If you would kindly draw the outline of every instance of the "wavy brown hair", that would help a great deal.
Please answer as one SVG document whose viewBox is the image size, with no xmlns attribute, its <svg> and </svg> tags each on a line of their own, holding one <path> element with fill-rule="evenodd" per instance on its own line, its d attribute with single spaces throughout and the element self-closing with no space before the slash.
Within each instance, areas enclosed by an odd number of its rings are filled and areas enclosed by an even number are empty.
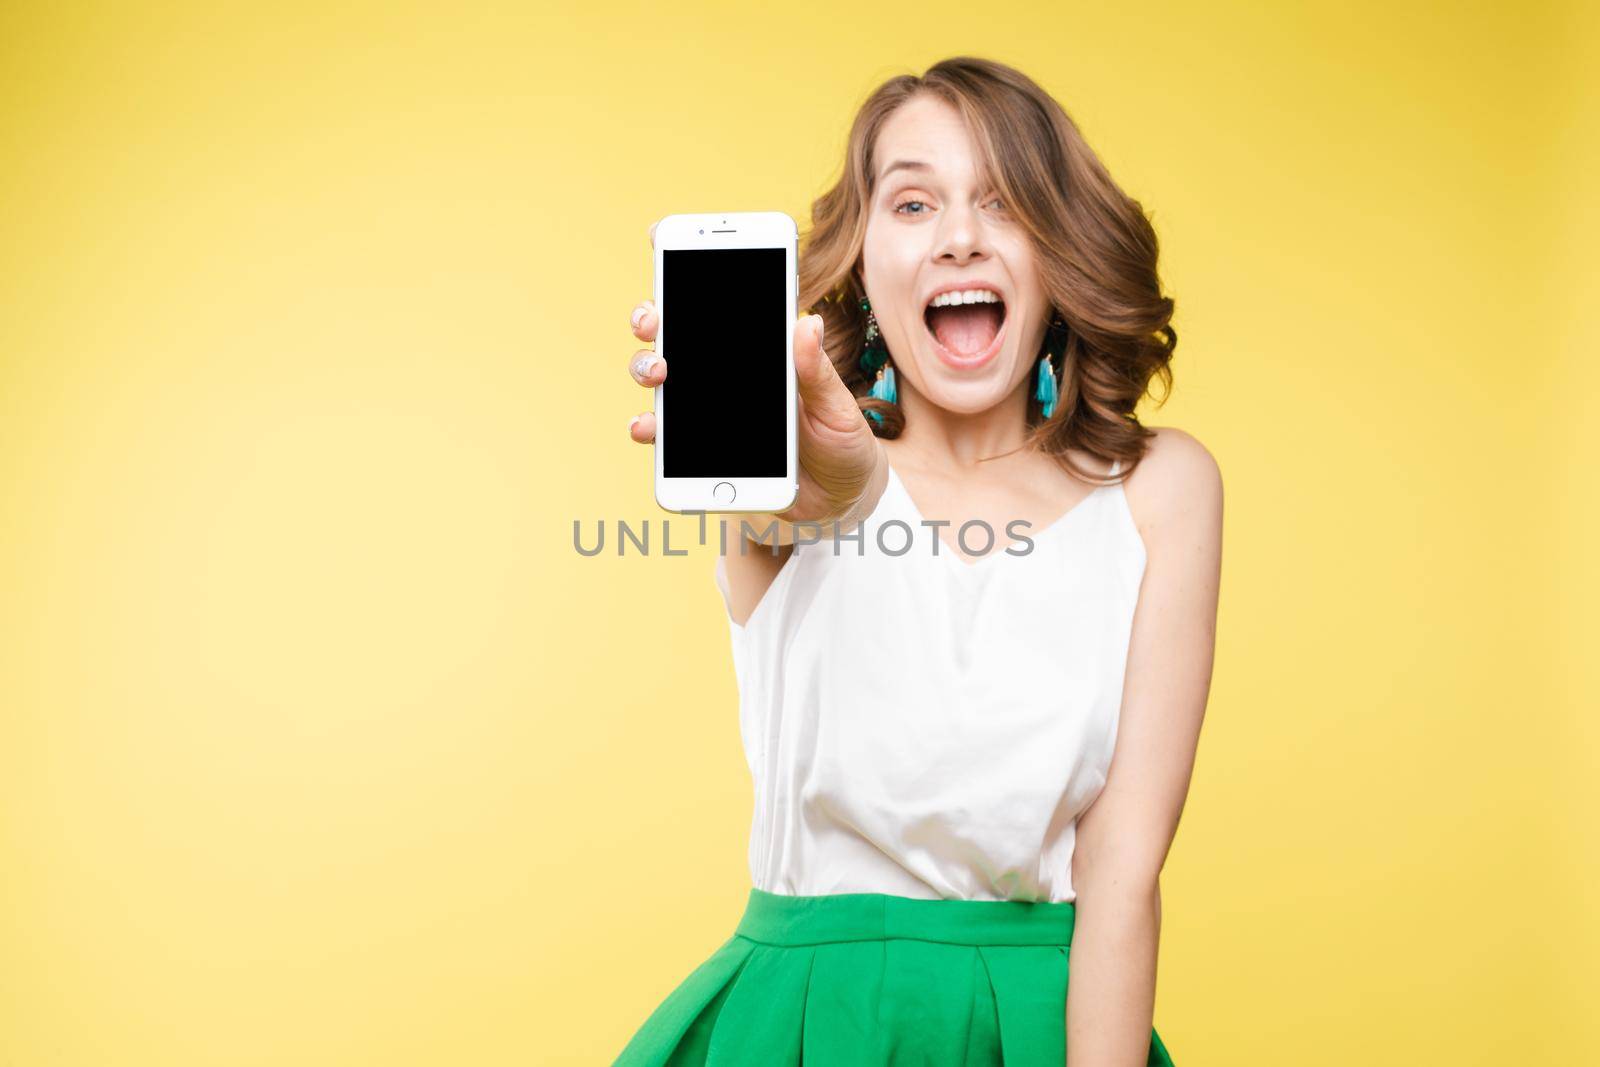
<svg viewBox="0 0 1600 1067">
<path fill-rule="evenodd" d="M 875 182 L 874 145 L 886 118 L 914 97 L 927 93 L 954 105 L 972 131 L 982 171 L 1031 238 L 1043 287 L 1069 330 L 1064 353 L 1054 361 L 1060 391 L 1053 417 L 1046 420 L 1031 393 L 1028 408 L 1029 443 L 1060 460 L 1077 476 L 1096 482 L 1098 475 L 1076 469 L 1066 453 L 1070 448 L 1125 462 L 1124 478 L 1137 465 L 1153 432 L 1140 424 L 1134 410 L 1155 375 L 1164 380 L 1163 404 L 1173 385 L 1169 364 L 1176 346 L 1172 300 L 1162 294 L 1157 271 L 1158 241 L 1141 205 L 1118 187 L 1064 109 L 1030 78 L 1010 66 L 982 58 L 958 55 L 938 63 L 921 76 L 902 75 L 883 83 L 863 104 L 850 130 L 843 172 L 836 184 L 814 202 L 799 262 L 799 303 L 822 316 L 832 360 L 863 408 L 881 413 L 883 422 L 868 420 L 879 437 L 897 438 L 905 425 L 899 406 L 866 397 L 872 381 L 858 364 L 866 327 L 862 290 L 853 272 L 861 254 Z"/>
</svg>

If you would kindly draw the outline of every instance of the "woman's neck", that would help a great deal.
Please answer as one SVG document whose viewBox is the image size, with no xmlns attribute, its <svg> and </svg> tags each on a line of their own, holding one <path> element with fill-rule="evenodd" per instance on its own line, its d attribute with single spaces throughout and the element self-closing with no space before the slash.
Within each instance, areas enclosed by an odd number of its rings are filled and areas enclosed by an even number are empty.
<svg viewBox="0 0 1600 1067">
<path fill-rule="evenodd" d="M 905 418 L 905 427 L 900 436 L 884 444 L 892 458 L 909 460 L 916 465 L 975 470 L 987 462 L 1023 450 L 1027 437 L 1025 425 L 1028 393 L 1025 385 L 1004 401 L 982 412 L 967 414 L 941 408 L 902 385 L 899 399 Z"/>
</svg>

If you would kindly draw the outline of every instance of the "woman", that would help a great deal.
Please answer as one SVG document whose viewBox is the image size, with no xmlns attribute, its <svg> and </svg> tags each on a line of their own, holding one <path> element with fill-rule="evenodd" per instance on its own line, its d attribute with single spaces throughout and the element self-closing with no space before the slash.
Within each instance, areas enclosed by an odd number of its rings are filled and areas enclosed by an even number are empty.
<svg viewBox="0 0 1600 1067">
<path fill-rule="evenodd" d="M 799 498 L 781 516 L 724 520 L 728 549 L 717 561 L 740 684 L 742 733 L 756 787 L 749 904 L 733 936 L 666 998 L 624 1048 L 616 1064 L 1033 1065 L 1108 1067 L 1173 1063 L 1153 1023 L 1162 867 L 1184 806 L 1209 686 L 1220 567 L 1221 482 L 1215 461 L 1195 438 L 1174 428 L 1145 429 L 1132 412 L 1155 374 L 1170 384 L 1172 302 L 1159 291 L 1156 238 L 1139 205 L 1118 189 L 1060 106 L 1015 69 L 964 56 L 880 86 L 855 120 L 842 179 L 816 203 L 800 264 L 800 302 L 817 312 L 798 321 L 794 345 L 801 400 Z M 630 361 L 637 382 L 654 387 L 670 370 L 651 351 Z M 632 318 L 636 337 L 649 343 L 658 325 L 648 302 Z M 644 413 L 630 427 L 634 441 L 653 441 L 654 417 Z"/>
</svg>

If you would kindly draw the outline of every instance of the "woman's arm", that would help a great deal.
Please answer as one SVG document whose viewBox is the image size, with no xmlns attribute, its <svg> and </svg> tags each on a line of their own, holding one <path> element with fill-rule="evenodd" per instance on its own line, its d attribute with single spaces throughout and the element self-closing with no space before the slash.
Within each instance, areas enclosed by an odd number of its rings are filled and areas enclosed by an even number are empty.
<svg viewBox="0 0 1600 1067">
<path fill-rule="evenodd" d="M 716 578 L 734 622 L 744 625 L 793 551 L 797 530 L 793 525 L 770 515 L 735 515 L 723 515 L 723 540 L 718 543 L 726 545 L 726 556 L 719 554 L 715 562 Z M 851 533 L 876 509 L 887 483 L 888 466 L 881 442 L 873 439 L 874 465 L 860 496 L 847 506 L 837 520 L 840 534 Z M 834 523 L 830 521 L 818 529 L 801 530 L 806 538 L 832 537 Z"/>
<path fill-rule="evenodd" d="M 1070 1067 L 1141 1067 L 1147 1062 L 1153 1019 L 1161 910 L 1159 876 L 1177 828 L 1191 778 L 1212 672 L 1221 559 L 1222 485 L 1216 461 L 1197 439 L 1175 428 L 1157 428 L 1157 436 L 1125 488 L 1147 550 L 1146 570 L 1134 619 L 1116 744 L 1105 788 L 1078 821 L 1072 869 L 1077 906 L 1066 1013 Z"/>
</svg>

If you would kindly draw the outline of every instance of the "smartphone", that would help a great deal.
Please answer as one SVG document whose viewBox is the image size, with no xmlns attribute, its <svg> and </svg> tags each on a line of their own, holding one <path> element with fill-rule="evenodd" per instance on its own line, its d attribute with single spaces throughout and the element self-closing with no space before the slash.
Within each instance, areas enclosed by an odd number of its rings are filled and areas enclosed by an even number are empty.
<svg viewBox="0 0 1600 1067">
<path fill-rule="evenodd" d="M 654 297 L 658 320 L 655 349 L 666 360 L 667 377 L 655 390 L 655 499 L 666 511 L 779 512 L 791 507 L 797 495 L 796 389 L 793 342 L 797 313 L 797 229 L 794 219 L 783 211 L 667 215 L 654 230 Z"/>
</svg>

